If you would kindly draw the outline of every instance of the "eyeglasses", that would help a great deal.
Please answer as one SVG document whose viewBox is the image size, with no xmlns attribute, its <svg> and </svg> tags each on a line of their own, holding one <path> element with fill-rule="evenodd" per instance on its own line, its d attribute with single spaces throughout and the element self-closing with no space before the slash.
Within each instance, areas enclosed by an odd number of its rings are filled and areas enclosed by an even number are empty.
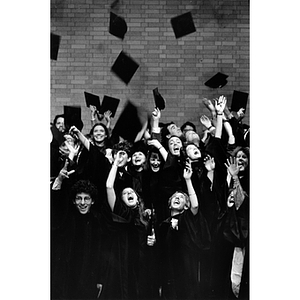
<svg viewBox="0 0 300 300">
<path fill-rule="evenodd" d="M 78 203 L 82 202 L 83 199 L 85 203 L 91 203 L 92 202 L 92 198 L 90 197 L 86 197 L 82 198 L 84 197 L 77 197 L 79 196 L 75 197 L 75 202 Z"/>
</svg>

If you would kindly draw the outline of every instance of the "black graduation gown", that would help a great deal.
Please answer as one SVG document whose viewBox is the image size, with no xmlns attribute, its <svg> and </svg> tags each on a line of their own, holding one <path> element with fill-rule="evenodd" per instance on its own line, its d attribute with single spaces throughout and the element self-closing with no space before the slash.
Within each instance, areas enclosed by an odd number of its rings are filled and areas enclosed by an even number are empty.
<svg viewBox="0 0 300 300">
<path fill-rule="evenodd" d="M 199 299 L 198 283 L 198 252 L 209 244 L 210 238 L 207 224 L 200 211 L 194 216 L 190 210 L 187 210 L 182 213 L 169 218 L 162 223 L 159 230 L 159 237 L 158 241 L 161 249 L 161 272 L 163 272 L 162 282 L 163 290 L 163 296 L 166 299 Z M 178 230 L 172 228 L 171 223 L 172 218 L 177 219 L 178 221 Z"/>
<path fill-rule="evenodd" d="M 86 158 L 86 163 L 83 171 L 81 176 L 86 179 L 91 181 L 92 183 L 96 185 L 98 192 L 99 197 L 99 201 L 93 205 L 95 210 L 101 211 L 104 202 L 106 206 L 106 182 L 111 166 L 108 159 L 106 158 L 104 152 L 106 151 L 90 143 L 90 147 L 88 153 L 88 158 Z"/>
<path fill-rule="evenodd" d="M 170 213 L 168 205 L 168 201 L 171 196 L 177 191 L 187 191 L 186 185 L 185 181 L 183 177 L 183 171 L 185 166 L 183 161 L 181 157 L 175 156 L 170 153 L 168 153 L 167 159 L 161 171 L 160 184 L 160 191 L 161 195 L 160 197 L 162 200 L 160 210 L 163 215 L 161 217 L 158 215 L 161 220 L 167 219 L 170 215 Z"/>
<path fill-rule="evenodd" d="M 145 267 L 142 265 L 145 260 L 145 251 L 147 236 L 146 226 L 140 221 L 138 208 L 134 208 L 134 209 L 127 207 L 121 199 L 117 198 L 112 216 L 113 222 L 113 228 L 111 234 L 112 241 L 111 245 L 107 271 L 105 276 L 107 284 L 103 288 L 103 299 L 139 299 L 144 292 L 143 287 L 145 275 Z"/>
<path fill-rule="evenodd" d="M 84 215 L 76 211 L 72 211 L 66 219 L 65 223 L 59 231 L 55 233 L 56 236 L 52 238 L 52 251 L 54 252 L 52 256 L 52 297 L 55 299 L 96 299 L 99 291 L 97 284 L 105 284 L 105 280 L 103 276 L 105 263 L 103 257 L 107 243 L 108 237 L 103 234 L 102 228 L 101 219 L 97 213 L 92 211 Z"/>
<path fill-rule="evenodd" d="M 223 232 L 224 223 L 227 209 L 227 202 L 228 188 L 226 180 L 227 172 L 225 165 L 227 155 L 222 140 L 211 136 L 209 144 L 205 148 L 215 160 L 215 165 L 213 184 L 209 179 L 205 170 L 200 181 L 200 194 L 199 199 L 201 211 L 207 221 L 211 236 L 211 244 L 208 250 L 201 251 L 200 258 L 200 282 L 201 292 L 203 299 L 209 299 L 209 297 L 216 297 L 222 299 L 228 292 L 227 288 L 230 280 L 230 268 L 233 251 L 232 245 L 224 239 Z"/>
</svg>

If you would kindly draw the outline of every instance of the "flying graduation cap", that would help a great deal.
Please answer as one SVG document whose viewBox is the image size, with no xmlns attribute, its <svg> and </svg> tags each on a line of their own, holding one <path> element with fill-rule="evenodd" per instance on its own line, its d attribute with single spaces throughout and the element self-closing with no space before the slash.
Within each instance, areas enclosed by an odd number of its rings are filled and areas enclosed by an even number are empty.
<svg viewBox="0 0 300 300">
<path fill-rule="evenodd" d="M 244 108 L 246 112 L 246 108 L 247 106 L 248 96 L 249 94 L 244 92 L 234 90 L 232 97 L 231 107 L 231 111 L 233 111 L 238 112 L 240 108 Z"/>
<path fill-rule="evenodd" d="M 227 84 L 227 79 L 225 79 L 229 76 L 222 73 L 219 72 L 216 74 L 204 83 L 207 86 L 211 88 L 221 88 Z"/>
<path fill-rule="evenodd" d="M 157 86 L 154 90 L 153 88 L 153 94 L 155 103 L 155 107 L 159 109 L 160 110 L 166 109 L 165 108 L 165 101 L 164 99 L 159 92 Z"/>
<path fill-rule="evenodd" d="M 135 142 L 143 137 L 143 133 L 146 129 L 148 120 L 148 116 L 145 116 L 144 112 L 128 100 L 116 123 L 112 132 L 112 139 L 114 140 L 116 136 L 122 137 L 124 139 L 130 142 Z"/>
<path fill-rule="evenodd" d="M 181 15 L 175 17 L 171 19 L 171 23 L 176 39 L 180 38 L 196 31 L 191 12 L 188 12 Z"/>
<path fill-rule="evenodd" d="M 120 101 L 121 100 L 110 96 L 104 95 L 101 105 L 101 109 L 98 111 L 102 114 L 103 114 L 107 111 L 109 111 L 113 114 L 111 114 L 111 118 L 113 118 L 114 117 L 118 107 Z"/>
<path fill-rule="evenodd" d="M 95 106 L 100 114 L 104 114 L 107 111 L 111 111 L 111 118 L 113 118 L 114 117 L 118 106 L 120 101 L 120 99 L 115 98 L 105 95 L 104 96 L 101 105 L 100 102 L 100 97 L 97 95 L 92 94 L 87 92 L 84 92 L 86 102 L 86 106 L 88 107 L 91 105 Z"/>
<path fill-rule="evenodd" d="M 129 83 L 136 71 L 139 67 L 138 63 L 137 63 L 129 56 L 123 51 L 121 51 L 111 68 L 111 71 L 115 73 L 126 85 Z"/>
<path fill-rule="evenodd" d="M 91 94 L 93 93 L 84 92 L 84 94 L 86 102 L 86 106 L 89 107 L 91 105 L 96 107 L 99 112 L 101 109 L 100 101 L 100 97 L 97 95 Z"/>
<path fill-rule="evenodd" d="M 61 38 L 62 37 L 56 34 L 51 33 L 50 38 L 50 45 L 51 49 L 50 52 L 50 56 L 51 60 L 57 60 L 59 48 Z"/>
<path fill-rule="evenodd" d="M 74 125 L 75 126 L 81 131 L 83 127 L 83 123 L 81 119 L 81 107 L 79 106 L 64 106 L 64 120 L 67 130 L 72 126 Z"/>
<path fill-rule="evenodd" d="M 127 25 L 125 19 L 117 15 L 110 11 L 109 33 L 123 40 L 125 35 L 127 31 Z"/>
</svg>

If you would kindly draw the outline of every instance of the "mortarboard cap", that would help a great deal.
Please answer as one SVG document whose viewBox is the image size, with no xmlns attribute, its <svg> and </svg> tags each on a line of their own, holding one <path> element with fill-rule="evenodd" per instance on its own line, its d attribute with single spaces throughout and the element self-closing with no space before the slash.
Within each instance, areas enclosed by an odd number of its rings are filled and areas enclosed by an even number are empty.
<svg viewBox="0 0 300 300">
<path fill-rule="evenodd" d="M 113 129 L 112 133 L 112 137 L 113 141 L 116 136 L 121 137 L 126 140 L 130 142 L 134 142 L 138 140 L 142 137 L 143 130 L 146 130 L 147 122 L 147 118 L 143 117 L 143 112 L 134 105 L 128 100 L 116 123 Z"/>
<path fill-rule="evenodd" d="M 131 150 L 131 155 L 132 155 L 136 152 L 142 152 L 145 156 L 147 155 L 148 147 L 145 142 L 145 140 L 140 140 L 134 143 L 133 144 Z"/>
<path fill-rule="evenodd" d="M 204 83 L 207 86 L 211 88 L 220 88 L 226 85 L 227 84 L 227 80 L 225 79 L 229 76 L 224 74 L 223 74 L 219 72 L 218 73 Z"/>
<path fill-rule="evenodd" d="M 231 111 L 233 111 L 237 112 L 240 108 L 244 108 L 246 112 L 247 100 L 248 102 L 248 95 L 250 94 L 243 92 L 234 90 L 232 97 L 231 107 Z"/>
<path fill-rule="evenodd" d="M 112 9 L 113 9 L 119 4 L 119 0 L 115 0 L 115 2 L 114 0 L 110 7 Z"/>
<path fill-rule="evenodd" d="M 100 101 L 100 97 L 97 95 L 92 94 L 87 92 L 84 92 L 84 94 L 86 102 L 86 106 L 89 107 L 91 105 L 95 106 L 100 113 L 101 108 Z"/>
<path fill-rule="evenodd" d="M 123 51 L 122 50 L 111 68 L 111 71 L 115 73 L 126 85 L 128 84 L 135 73 L 139 66 L 136 62 Z"/>
<path fill-rule="evenodd" d="M 158 88 L 155 88 L 153 91 L 154 101 L 155 99 L 155 103 L 156 109 L 157 107 L 160 111 L 161 110 L 165 109 L 165 101 L 164 99 L 158 91 Z"/>
<path fill-rule="evenodd" d="M 60 43 L 61 36 L 51 33 L 50 40 L 50 45 L 51 49 L 50 54 L 50 58 L 53 60 L 57 60 L 59 47 Z"/>
<path fill-rule="evenodd" d="M 125 20 L 121 17 L 117 15 L 112 12 L 110 12 L 110 18 L 109 29 L 109 33 L 123 40 L 125 35 L 127 31 L 127 25 Z"/>
<path fill-rule="evenodd" d="M 115 98 L 105 95 L 104 96 L 101 106 L 101 110 L 98 111 L 102 114 L 103 114 L 107 111 L 111 111 L 112 115 L 111 116 L 112 119 L 114 117 L 120 101 L 120 99 Z"/>
<path fill-rule="evenodd" d="M 196 30 L 193 20 L 191 12 L 188 12 L 181 15 L 175 17 L 171 19 L 171 23 L 176 39 L 182 37 L 191 33 L 195 32 Z"/>
<path fill-rule="evenodd" d="M 81 131 L 83 127 L 83 123 L 81 119 L 81 107 L 79 106 L 64 106 L 64 121 L 67 129 L 68 131 L 70 127 L 74 125 L 75 126 Z"/>
</svg>

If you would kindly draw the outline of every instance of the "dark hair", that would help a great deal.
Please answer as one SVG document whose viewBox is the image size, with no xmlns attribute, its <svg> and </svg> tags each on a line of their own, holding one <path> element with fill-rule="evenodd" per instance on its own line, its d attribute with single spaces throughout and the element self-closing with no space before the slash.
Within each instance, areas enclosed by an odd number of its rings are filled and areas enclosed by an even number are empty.
<svg viewBox="0 0 300 300">
<path fill-rule="evenodd" d="M 147 217 L 146 219 L 147 215 L 145 212 L 145 208 L 143 199 L 141 197 L 137 191 L 131 187 L 128 188 L 131 188 L 133 190 L 136 195 L 138 199 L 138 204 L 137 206 L 139 214 L 139 218 L 142 224 L 147 228 L 148 224 Z M 126 187 L 120 191 L 119 196 L 120 200 L 123 201 L 122 198 L 122 194 L 124 189 L 128 187 Z"/>
<path fill-rule="evenodd" d="M 191 123 L 193 122 L 188 121 L 184 123 L 181 127 L 181 131 L 184 131 L 184 128 L 187 126 L 191 126 L 196 133 L 196 128 L 195 124 Z"/>
<path fill-rule="evenodd" d="M 239 147 L 241 146 L 237 147 L 236 148 L 233 152 L 232 155 L 234 157 L 236 157 L 238 152 L 242 151 L 247 156 L 248 160 L 248 166 L 250 163 L 250 151 L 249 147 Z"/>
<path fill-rule="evenodd" d="M 53 125 L 55 126 L 58 118 L 65 118 L 64 115 L 65 114 L 59 114 L 61 115 L 56 115 L 53 121 Z"/>
<path fill-rule="evenodd" d="M 159 157 L 161 161 L 161 165 L 160 168 L 161 170 L 164 163 L 164 160 L 160 152 L 156 147 L 152 146 L 150 146 L 148 151 L 147 154 L 145 168 L 145 170 L 149 170 L 151 169 L 150 164 L 150 158 L 152 154 L 153 153 L 157 154 Z"/>
<path fill-rule="evenodd" d="M 128 157 L 129 157 L 131 153 L 132 143 L 131 143 L 126 140 L 122 141 L 113 145 L 112 150 L 112 155 L 116 154 L 117 152 L 121 150 L 125 151 L 128 155 Z"/>
<path fill-rule="evenodd" d="M 96 186 L 88 180 L 79 180 L 71 187 L 70 194 L 70 198 L 73 200 L 78 193 L 84 193 L 89 194 L 94 201 L 95 201 L 98 195 L 98 192 Z"/>
<path fill-rule="evenodd" d="M 101 123 L 96 123 L 91 129 L 89 134 L 91 135 L 89 136 L 93 136 L 93 132 L 95 128 L 95 127 L 100 126 L 102 126 L 105 131 L 105 133 L 107 136 L 108 139 L 109 137 L 109 131 L 105 124 Z"/>
</svg>

